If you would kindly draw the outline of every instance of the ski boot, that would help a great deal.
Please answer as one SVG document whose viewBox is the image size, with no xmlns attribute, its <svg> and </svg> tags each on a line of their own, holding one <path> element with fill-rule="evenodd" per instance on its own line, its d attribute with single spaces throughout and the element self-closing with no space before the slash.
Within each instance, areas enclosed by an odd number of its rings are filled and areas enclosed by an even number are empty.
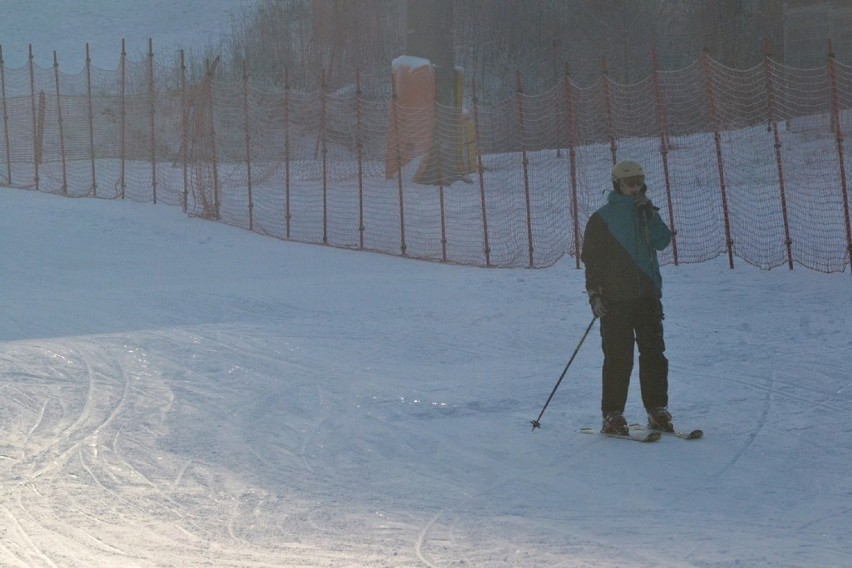
<svg viewBox="0 0 852 568">
<path fill-rule="evenodd" d="M 605 434 L 624 435 L 629 435 L 629 429 L 626 420 L 623 416 L 622 412 L 618 411 L 612 411 L 604 413 L 601 432 Z"/>
<path fill-rule="evenodd" d="M 672 417 L 666 407 L 658 407 L 648 412 L 648 428 L 652 430 L 656 430 L 664 432 L 675 432 L 672 421 Z"/>
</svg>

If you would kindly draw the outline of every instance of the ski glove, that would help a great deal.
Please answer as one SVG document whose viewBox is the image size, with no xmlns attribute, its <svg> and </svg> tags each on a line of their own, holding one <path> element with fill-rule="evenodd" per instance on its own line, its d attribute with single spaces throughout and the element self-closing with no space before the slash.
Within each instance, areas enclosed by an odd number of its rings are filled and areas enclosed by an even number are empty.
<svg viewBox="0 0 852 568">
<path fill-rule="evenodd" d="M 588 290 L 589 300 L 593 314 L 596 318 L 602 318 L 606 315 L 607 311 L 604 305 L 603 299 L 601 294 L 599 290 Z"/>
<path fill-rule="evenodd" d="M 644 193 L 641 193 L 634 198 L 635 207 L 640 211 L 647 214 L 654 213 L 652 212 L 659 209 L 654 205 L 650 198 Z"/>
</svg>

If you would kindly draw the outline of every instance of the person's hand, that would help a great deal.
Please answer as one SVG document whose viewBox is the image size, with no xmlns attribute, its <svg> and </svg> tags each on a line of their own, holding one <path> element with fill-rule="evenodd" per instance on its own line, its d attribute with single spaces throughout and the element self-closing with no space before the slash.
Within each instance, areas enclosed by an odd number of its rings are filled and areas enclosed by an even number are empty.
<svg viewBox="0 0 852 568">
<path fill-rule="evenodd" d="M 636 208 L 644 213 L 651 213 L 657 209 L 654 205 L 651 199 L 644 192 L 638 194 L 634 199 L 634 203 Z"/>
<path fill-rule="evenodd" d="M 607 314 L 602 298 L 599 296 L 594 296 L 590 302 L 592 311 L 595 317 L 602 318 Z"/>
<path fill-rule="evenodd" d="M 589 290 L 589 300 L 593 314 L 596 318 L 602 318 L 606 315 L 607 311 L 602 298 L 600 291 L 595 291 Z"/>
</svg>

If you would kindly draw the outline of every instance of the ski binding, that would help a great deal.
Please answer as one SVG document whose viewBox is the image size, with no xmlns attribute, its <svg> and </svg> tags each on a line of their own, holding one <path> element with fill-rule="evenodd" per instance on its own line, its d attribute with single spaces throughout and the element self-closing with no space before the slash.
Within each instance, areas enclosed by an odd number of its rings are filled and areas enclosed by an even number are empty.
<svg viewBox="0 0 852 568">
<path fill-rule="evenodd" d="M 631 424 L 630 429 L 638 429 L 651 432 L 657 432 L 663 435 L 671 436 L 686 440 L 694 440 L 703 438 L 704 433 L 701 429 L 696 429 L 686 432 L 677 431 L 669 432 L 658 430 L 650 430 L 647 426 L 640 424 Z"/>
<path fill-rule="evenodd" d="M 661 439 L 662 435 L 660 432 L 655 431 L 651 431 L 644 434 L 636 434 L 630 433 L 625 435 L 619 434 L 604 433 L 592 428 L 582 428 L 579 432 L 590 434 L 599 434 L 603 436 L 644 443 L 656 442 Z"/>
</svg>

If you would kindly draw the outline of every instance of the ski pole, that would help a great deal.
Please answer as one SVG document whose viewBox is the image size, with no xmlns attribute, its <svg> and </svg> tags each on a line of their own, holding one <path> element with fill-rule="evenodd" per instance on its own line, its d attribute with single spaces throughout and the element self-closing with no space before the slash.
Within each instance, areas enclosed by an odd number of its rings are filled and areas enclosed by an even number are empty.
<svg viewBox="0 0 852 568">
<path fill-rule="evenodd" d="M 531 421 L 533 431 L 538 428 L 540 428 L 540 420 L 550 402 L 572 363 L 595 322 L 598 318 L 594 316 L 584 333 L 572 355 L 565 367 L 543 407 L 537 419 Z"/>
</svg>

